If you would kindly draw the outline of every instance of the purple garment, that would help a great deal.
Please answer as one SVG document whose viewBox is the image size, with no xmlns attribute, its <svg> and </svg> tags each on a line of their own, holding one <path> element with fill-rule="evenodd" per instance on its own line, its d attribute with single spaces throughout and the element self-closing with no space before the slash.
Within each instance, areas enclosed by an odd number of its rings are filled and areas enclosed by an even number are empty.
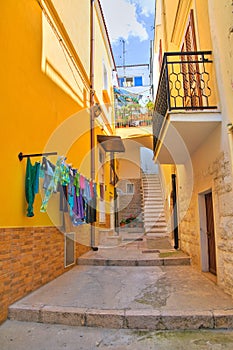
<svg viewBox="0 0 233 350">
<path fill-rule="evenodd" d="M 81 192 L 79 196 L 74 195 L 74 203 L 73 212 L 75 216 L 76 217 L 80 219 L 84 219 L 84 213 L 83 198 Z"/>
</svg>

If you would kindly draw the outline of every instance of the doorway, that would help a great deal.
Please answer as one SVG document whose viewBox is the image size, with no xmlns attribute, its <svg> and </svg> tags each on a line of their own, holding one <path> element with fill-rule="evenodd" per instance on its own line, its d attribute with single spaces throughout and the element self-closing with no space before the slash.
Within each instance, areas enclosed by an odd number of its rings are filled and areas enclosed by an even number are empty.
<svg viewBox="0 0 233 350">
<path fill-rule="evenodd" d="M 214 220 L 213 201 L 212 192 L 210 191 L 204 193 L 199 196 L 199 208 L 200 220 L 201 238 L 200 236 L 201 242 L 201 249 L 202 267 L 202 271 L 211 273 L 215 275 L 217 274 L 216 263 L 216 248 L 215 237 Z"/>
<path fill-rule="evenodd" d="M 206 224 L 207 228 L 206 235 L 207 233 L 208 250 L 209 270 L 212 273 L 216 275 L 216 254 L 215 237 L 214 224 L 213 207 L 212 192 L 205 194 L 206 217 Z"/>
</svg>

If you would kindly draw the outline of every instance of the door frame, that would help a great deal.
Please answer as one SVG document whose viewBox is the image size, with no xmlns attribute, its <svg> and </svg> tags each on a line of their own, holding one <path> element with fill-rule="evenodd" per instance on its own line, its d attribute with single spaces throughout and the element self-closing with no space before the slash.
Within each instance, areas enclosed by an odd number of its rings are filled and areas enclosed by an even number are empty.
<svg viewBox="0 0 233 350">
<path fill-rule="evenodd" d="M 213 203 L 214 205 L 213 193 L 212 188 L 198 194 L 199 213 L 200 227 L 200 240 L 201 262 L 201 268 L 203 272 L 210 272 L 209 269 L 209 257 L 208 238 L 206 233 L 207 231 L 207 223 L 206 210 L 205 195 L 211 193 L 212 193 L 212 195 Z M 215 240 L 215 244 L 216 266 L 216 276 L 217 274 L 217 261 L 216 240 L 215 218 L 214 206 L 213 204 L 213 206 L 214 228 Z"/>
</svg>

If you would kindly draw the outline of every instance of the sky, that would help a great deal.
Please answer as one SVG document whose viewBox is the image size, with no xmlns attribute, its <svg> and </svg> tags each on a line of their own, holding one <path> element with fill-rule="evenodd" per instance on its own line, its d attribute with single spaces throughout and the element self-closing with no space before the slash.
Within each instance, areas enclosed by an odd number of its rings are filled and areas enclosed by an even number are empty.
<svg viewBox="0 0 233 350">
<path fill-rule="evenodd" d="M 149 63 L 150 49 L 150 40 L 152 40 L 154 35 L 154 22 L 155 0 L 100 0 L 102 7 L 111 43 L 116 65 L 123 65 L 123 39 L 125 42 L 125 64 L 136 64 Z"/>
</svg>

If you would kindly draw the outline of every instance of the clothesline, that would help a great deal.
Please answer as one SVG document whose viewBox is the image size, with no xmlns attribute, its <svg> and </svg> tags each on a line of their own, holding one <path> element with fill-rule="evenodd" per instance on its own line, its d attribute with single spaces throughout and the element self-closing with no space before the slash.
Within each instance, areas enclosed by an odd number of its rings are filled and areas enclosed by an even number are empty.
<svg viewBox="0 0 233 350">
<path fill-rule="evenodd" d="M 35 195 L 38 191 L 39 187 L 39 178 L 43 178 L 43 188 L 45 192 L 40 210 L 42 212 L 46 212 L 47 210 L 48 203 L 53 193 L 60 192 L 60 210 L 64 213 L 69 212 L 73 225 L 79 225 L 83 223 L 91 223 L 96 221 L 96 210 L 97 188 L 97 183 L 81 174 L 77 169 L 70 167 L 65 161 L 67 157 L 59 156 L 55 165 L 50 162 L 46 157 L 43 157 L 41 165 L 38 161 L 33 166 L 31 163 L 30 157 L 27 158 L 27 163 L 25 185 L 26 198 L 28 205 L 27 216 L 34 216 L 33 206 Z M 99 184 L 100 199 L 104 199 L 103 185 Z"/>
</svg>

